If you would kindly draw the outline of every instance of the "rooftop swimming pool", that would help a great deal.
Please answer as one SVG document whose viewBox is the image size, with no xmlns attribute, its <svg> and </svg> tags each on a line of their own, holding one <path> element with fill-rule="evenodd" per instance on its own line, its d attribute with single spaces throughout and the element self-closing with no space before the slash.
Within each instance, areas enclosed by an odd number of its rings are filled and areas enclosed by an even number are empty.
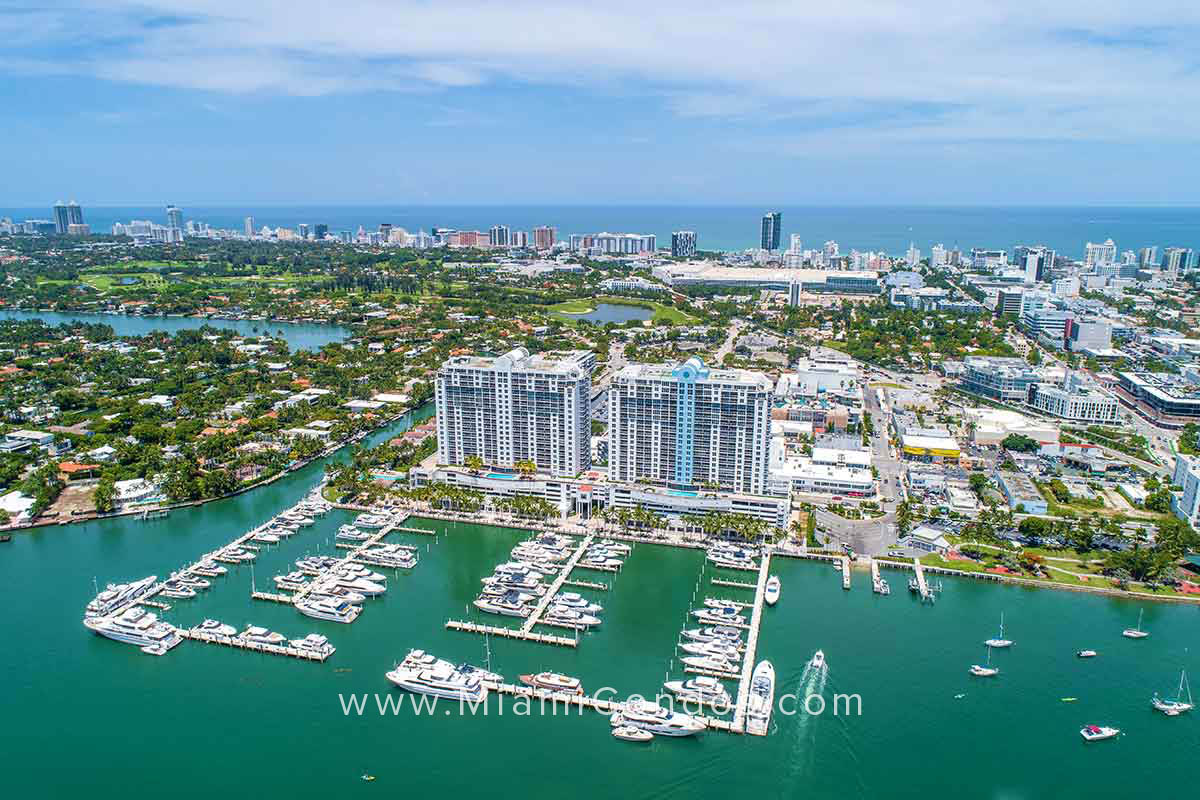
<svg viewBox="0 0 1200 800">
<path fill-rule="evenodd" d="M 511 474 L 503 473 L 489 473 L 486 477 L 491 479 L 508 480 L 518 480 L 519 476 Z"/>
</svg>

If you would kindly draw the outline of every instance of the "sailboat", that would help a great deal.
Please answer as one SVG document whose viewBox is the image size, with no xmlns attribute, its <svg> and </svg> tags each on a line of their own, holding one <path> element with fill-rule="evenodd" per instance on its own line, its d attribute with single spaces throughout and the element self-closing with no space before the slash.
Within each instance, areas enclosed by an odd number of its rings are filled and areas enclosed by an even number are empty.
<svg viewBox="0 0 1200 800">
<path fill-rule="evenodd" d="M 982 666 L 974 663 L 969 670 L 970 674 L 981 677 L 989 677 L 996 676 L 999 672 L 998 668 L 994 668 L 990 666 L 990 658 L 991 648 L 989 645 L 988 649 L 987 662 L 986 666 Z"/>
<path fill-rule="evenodd" d="M 1192 709 L 1194 706 L 1186 676 L 1186 671 L 1182 670 L 1176 700 L 1163 700 L 1156 692 L 1152 699 L 1152 707 L 1168 716 L 1176 716 Z M 1184 702 L 1185 693 L 1187 698 Z"/>
<path fill-rule="evenodd" d="M 1134 639 L 1140 639 L 1149 636 L 1149 633 L 1141 630 L 1142 621 L 1143 619 L 1144 609 L 1139 611 L 1139 620 L 1136 628 L 1130 629 L 1128 628 L 1123 631 L 1123 636 Z"/>
<path fill-rule="evenodd" d="M 1012 646 L 1013 642 L 1004 638 L 1004 619 L 1002 611 L 1000 622 L 1000 631 L 998 637 L 988 639 L 984 643 L 990 648 L 1006 648 Z"/>
</svg>

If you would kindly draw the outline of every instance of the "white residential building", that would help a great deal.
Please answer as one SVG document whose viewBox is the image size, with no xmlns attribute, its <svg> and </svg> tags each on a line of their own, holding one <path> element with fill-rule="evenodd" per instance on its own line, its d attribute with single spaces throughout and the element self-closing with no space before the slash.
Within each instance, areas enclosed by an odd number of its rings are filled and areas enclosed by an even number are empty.
<svg viewBox="0 0 1200 800">
<path fill-rule="evenodd" d="M 1172 484 L 1181 488 L 1182 492 L 1173 495 L 1171 505 L 1172 510 L 1178 518 L 1195 527 L 1200 526 L 1200 458 L 1186 455 L 1177 455 Z"/>
<path fill-rule="evenodd" d="M 697 357 L 677 365 L 629 365 L 616 375 L 609 392 L 610 456 L 610 479 L 630 483 L 657 482 L 683 488 L 704 485 L 731 491 L 759 494 L 766 493 L 773 389 L 771 380 L 761 373 L 742 370 L 710 369 Z"/>
<path fill-rule="evenodd" d="M 477 456 L 488 466 L 510 468 L 523 461 L 532 461 L 540 471 L 559 476 L 574 476 L 590 466 L 590 370 L 587 365 L 594 357 L 589 351 L 575 351 L 559 359 L 531 355 L 522 347 L 496 358 L 460 356 L 445 361 L 436 379 L 436 405 L 439 464 L 464 465 L 468 457 Z"/>
<path fill-rule="evenodd" d="M 1068 370 L 1061 385 L 1041 382 L 1035 386 L 1031 403 L 1034 408 L 1057 417 L 1073 421 L 1095 423 L 1117 423 L 1120 419 L 1120 403 L 1116 398 L 1103 392 L 1095 385 L 1085 380 L 1075 373 Z"/>
</svg>

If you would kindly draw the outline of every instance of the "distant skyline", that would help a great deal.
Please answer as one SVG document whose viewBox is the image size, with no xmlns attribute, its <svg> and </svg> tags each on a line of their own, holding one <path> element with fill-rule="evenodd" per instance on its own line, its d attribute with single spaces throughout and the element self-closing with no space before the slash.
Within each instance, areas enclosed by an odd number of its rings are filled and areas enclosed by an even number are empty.
<svg viewBox="0 0 1200 800">
<path fill-rule="evenodd" d="M 837 4 L 747 2 L 711 9 L 671 0 L 655 3 L 418 2 L 361 0 L 236 3 L 231 0 L 77 1 L 54 6 L 1 6 L 0 105 L 6 112 L 1 207 L 46 206 L 73 198 L 85 206 L 166 204 L 215 206 L 404 204 L 725 205 L 1102 206 L 1200 204 L 1200 161 L 1194 157 L 1200 120 L 1200 59 L 1195 52 L 1200 10 L 1195 4 L 1063 1 L 1030 9 L 1008 4 L 846 0 Z"/>
</svg>

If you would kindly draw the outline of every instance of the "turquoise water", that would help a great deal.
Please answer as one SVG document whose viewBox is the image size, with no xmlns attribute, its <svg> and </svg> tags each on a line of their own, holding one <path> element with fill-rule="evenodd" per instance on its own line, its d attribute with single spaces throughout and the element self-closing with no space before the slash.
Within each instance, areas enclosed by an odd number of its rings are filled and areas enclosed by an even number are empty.
<svg viewBox="0 0 1200 800">
<path fill-rule="evenodd" d="M 0 319 L 40 319 L 49 325 L 79 322 L 110 325 L 117 336 L 140 336 L 159 331 L 172 333 L 182 330 L 194 330 L 206 326 L 231 330 L 243 336 L 276 335 L 286 340 L 290 350 L 316 350 L 329 343 L 342 341 L 348 334 L 347 329 L 334 325 L 269 321 L 210 319 L 187 317 L 164 317 L 90 313 L 73 313 L 49 311 L 27 311 L 4 309 L 0 311 Z"/>
<path fill-rule="evenodd" d="M 336 511 L 222 579 L 197 600 L 175 601 L 165 618 L 188 626 L 210 616 L 237 626 L 260 624 L 294 637 L 318 630 L 339 649 L 324 665 L 188 642 L 159 659 L 88 633 L 79 622 L 96 576 L 101 582 L 168 573 L 295 502 L 320 476 L 315 464 L 257 491 L 146 522 L 123 519 L 40 529 L 0 546 L 0 580 L 6 601 L 0 629 L 6 648 L 0 667 L 6 785 L 10 797 L 83 795 L 102 798 L 162 792 L 195 799 L 233 790 L 240 796 L 341 797 L 362 792 L 421 798 L 440 791 L 469 796 L 694 798 L 1057 797 L 1165 796 L 1186 776 L 1174 762 L 1200 746 L 1200 717 L 1166 719 L 1147 707 L 1152 691 L 1173 691 L 1181 665 L 1195 671 L 1196 607 L 1144 604 L 1148 640 L 1127 640 L 1119 632 L 1136 622 L 1142 604 L 1110 598 L 945 578 L 942 600 L 929 608 L 902 591 L 886 598 L 871 594 L 867 574 L 856 571 L 851 592 L 829 565 L 778 559 L 773 569 L 783 581 L 781 604 L 765 611 L 759 654 L 775 663 L 782 693 L 817 689 L 814 677 L 801 687 L 805 661 L 820 647 L 830 663 L 823 694 L 860 693 L 863 715 L 778 716 L 767 739 L 714 734 L 637 746 L 612 740 L 606 719 L 594 714 L 521 717 L 492 699 L 486 715 L 459 717 L 456 705 L 432 715 L 342 714 L 339 693 L 395 695 L 382 674 L 412 646 L 449 658 L 483 663 L 485 642 L 477 636 L 444 630 L 447 618 L 485 619 L 468 606 L 484 577 L 525 534 L 521 531 L 425 520 L 412 523 L 441 535 L 399 537 L 421 548 L 421 563 L 409 573 L 393 573 L 385 597 L 367 601 L 358 622 L 348 626 L 309 620 L 289 607 L 249 599 L 252 580 L 261 588 L 305 553 L 333 553 L 333 533 L 353 516 Z M 510 677 L 547 668 L 579 676 L 590 692 L 609 685 L 621 695 L 654 693 L 666 676 L 679 677 L 674 645 L 696 593 L 738 598 L 744 590 L 707 587 L 712 575 L 699 552 L 638 544 L 621 573 L 585 576 L 612 584 L 611 591 L 577 590 L 605 607 L 602 627 L 584 636 L 577 650 L 501 640 L 491 642 L 492 667 Z M 1013 649 L 992 656 L 1002 675 L 993 680 L 973 679 L 966 668 L 986 656 L 980 641 L 994 634 L 1002 610 Z M 1126 732 L 1116 741 L 1085 745 L 1077 732 L 1083 723 L 1113 724 Z M 1080 662 L 1073 653 L 1084 646 L 1100 650 L 1099 658 Z M 379 777 L 372 785 L 358 780 L 364 770 Z"/>
</svg>

